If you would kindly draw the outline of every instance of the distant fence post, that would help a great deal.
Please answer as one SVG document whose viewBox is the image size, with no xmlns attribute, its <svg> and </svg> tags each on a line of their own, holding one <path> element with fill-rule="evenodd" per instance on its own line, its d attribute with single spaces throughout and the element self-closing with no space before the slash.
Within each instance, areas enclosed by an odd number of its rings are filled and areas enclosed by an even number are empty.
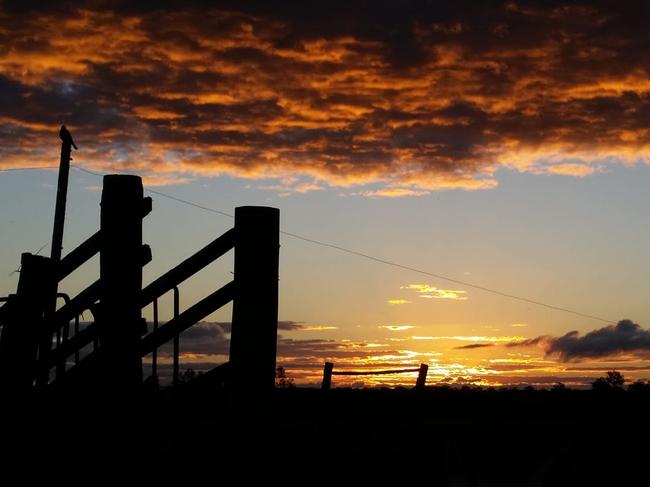
<svg viewBox="0 0 650 487">
<path fill-rule="evenodd" d="M 142 333 L 140 296 L 142 287 L 142 269 L 143 257 L 142 238 L 143 188 L 141 178 L 133 175 L 106 175 L 103 180 L 103 189 L 101 203 L 101 220 L 100 273 L 101 287 L 99 315 L 100 351 L 100 378 L 103 382 L 102 387 L 130 392 L 140 386 L 142 380 L 142 362 L 139 350 L 139 343 Z"/>
<path fill-rule="evenodd" d="M 428 370 L 428 365 L 423 363 L 420 366 L 415 388 L 418 389 L 424 389 L 426 381 Z"/>
<path fill-rule="evenodd" d="M 230 362 L 236 387 L 252 390 L 273 389 L 275 382 L 278 300 L 279 232 L 279 209 L 268 207 L 244 206 L 235 208 L 235 242 L 234 271 L 235 293 L 233 301 Z"/>
<path fill-rule="evenodd" d="M 6 304 L 8 311 L 5 323 L 0 338 L 0 382 L 3 392 L 7 393 L 6 398 L 10 398 L 12 393 L 24 396 L 32 391 L 34 379 L 39 371 L 37 364 L 37 354 L 38 346 L 46 340 L 51 339 L 51 335 L 43 336 L 43 323 L 44 313 L 51 290 L 51 260 L 46 257 L 23 252 L 21 259 L 21 266 L 17 292 Z M 48 374 L 47 368 L 43 373 Z"/>
<path fill-rule="evenodd" d="M 333 368 L 334 364 L 330 362 L 325 362 L 323 373 L 323 377 L 321 389 L 324 390 L 328 390 L 331 388 L 331 384 Z"/>
</svg>

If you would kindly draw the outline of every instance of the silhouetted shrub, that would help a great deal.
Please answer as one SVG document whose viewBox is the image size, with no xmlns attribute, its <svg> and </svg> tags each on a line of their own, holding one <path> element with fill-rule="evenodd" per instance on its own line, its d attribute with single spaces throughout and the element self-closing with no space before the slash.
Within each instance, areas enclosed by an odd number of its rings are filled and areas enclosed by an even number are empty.
<svg viewBox="0 0 650 487">
<path fill-rule="evenodd" d="M 194 369 L 190 368 L 189 368 L 182 372 L 179 376 L 179 382 L 182 383 L 187 383 L 194 379 L 199 375 L 201 375 L 201 371 L 197 373 Z"/>
<path fill-rule="evenodd" d="M 597 391 L 601 391 L 618 389 L 621 390 L 625 382 L 625 378 L 620 372 L 616 371 L 607 371 L 607 377 L 601 377 L 595 380 L 592 384 L 592 389 Z"/>
<path fill-rule="evenodd" d="M 641 380 L 637 380 L 629 385 L 628 387 L 628 391 L 633 392 L 649 392 L 650 390 L 650 382 L 645 381 Z"/>
<path fill-rule="evenodd" d="M 276 369 L 276 387 L 281 388 L 286 388 L 295 387 L 294 383 L 294 379 L 288 378 L 286 374 L 285 368 L 282 366 L 278 366 Z"/>
<path fill-rule="evenodd" d="M 624 376 L 619 372 L 617 371 L 608 371 L 606 380 L 609 385 L 613 387 L 619 387 L 619 388 L 623 386 L 625 382 Z"/>
</svg>

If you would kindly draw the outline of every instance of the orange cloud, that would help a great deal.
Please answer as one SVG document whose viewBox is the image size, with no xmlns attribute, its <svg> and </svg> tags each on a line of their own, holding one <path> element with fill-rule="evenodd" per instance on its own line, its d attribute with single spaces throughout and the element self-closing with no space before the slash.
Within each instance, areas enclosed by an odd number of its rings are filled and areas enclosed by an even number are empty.
<svg viewBox="0 0 650 487">
<path fill-rule="evenodd" d="M 230 8 L 112 9 L 93 2 L 79 2 L 77 7 L 3 5 L 0 20 L 0 88 L 6 97 L 0 127 L 3 167 L 35 166 L 57 160 L 56 130 L 63 121 L 73 130 L 84 163 L 103 171 L 126 170 L 149 174 L 153 184 L 177 183 L 201 176 L 228 174 L 249 179 L 298 177 L 309 181 L 288 190 L 302 192 L 335 185 L 369 197 L 415 196 L 446 189 L 482 190 L 496 187 L 495 171 L 503 168 L 533 173 L 584 177 L 616 164 L 649 163 L 650 64 L 646 52 L 642 6 L 595 2 L 588 7 L 559 9 L 524 7 L 508 2 L 487 7 L 480 4 L 444 8 L 383 3 L 367 13 L 334 8 L 280 9 L 258 3 Z"/>
<path fill-rule="evenodd" d="M 412 336 L 412 340 L 451 340 L 475 342 L 486 342 L 493 343 L 497 342 L 512 343 L 517 343 L 524 340 L 524 338 L 520 336 Z"/>
<path fill-rule="evenodd" d="M 335 330 L 339 328 L 335 326 L 323 325 L 305 325 L 299 330 L 304 331 L 326 331 Z"/>
<path fill-rule="evenodd" d="M 375 190 L 363 191 L 356 194 L 371 197 L 384 197 L 395 198 L 409 196 L 420 196 L 425 195 L 430 193 L 430 191 L 424 190 L 419 190 L 407 188 L 392 188 L 388 187 L 383 189 Z"/>
<path fill-rule="evenodd" d="M 392 331 L 402 331 L 411 329 L 416 328 L 412 325 L 382 325 L 384 326 L 379 326 L 379 328 L 383 328 Z"/>
<path fill-rule="evenodd" d="M 454 290 L 442 289 L 426 284 L 410 284 L 405 286 L 401 286 L 401 289 L 406 289 L 415 291 L 421 298 L 434 299 L 457 300 L 467 300 L 466 291 L 462 290 Z"/>
</svg>

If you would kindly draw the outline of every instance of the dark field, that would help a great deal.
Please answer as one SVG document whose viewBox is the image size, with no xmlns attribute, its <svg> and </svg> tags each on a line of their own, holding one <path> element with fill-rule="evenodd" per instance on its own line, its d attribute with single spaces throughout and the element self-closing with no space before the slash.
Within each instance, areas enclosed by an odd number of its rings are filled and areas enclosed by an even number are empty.
<svg viewBox="0 0 650 487">
<path fill-rule="evenodd" d="M 489 391 L 430 389 L 422 391 L 277 389 L 267 397 L 239 397 L 232 394 L 187 390 L 124 401 L 120 404 L 80 397 L 74 404 L 62 405 L 54 397 L 3 415 L 12 425 L 3 436 L 3 473 L 26 463 L 29 476 L 57 472 L 67 481 L 94 479 L 88 485 L 115 478 L 124 483 L 143 480 L 216 485 L 350 485 L 487 486 L 615 486 L 650 485 L 647 476 L 650 393 L 644 392 L 545 391 L 501 390 Z"/>
</svg>

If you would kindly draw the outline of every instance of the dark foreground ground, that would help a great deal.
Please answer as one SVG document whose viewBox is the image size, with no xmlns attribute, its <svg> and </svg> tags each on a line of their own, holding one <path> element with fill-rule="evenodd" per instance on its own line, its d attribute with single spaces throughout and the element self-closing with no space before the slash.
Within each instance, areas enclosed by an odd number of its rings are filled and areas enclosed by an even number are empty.
<svg viewBox="0 0 650 487">
<path fill-rule="evenodd" d="M 21 482 L 1 482 L 5 485 L 29 485 L 46 477 L 57 484 L 95 485 L 108 482 L 124 485 L 147 483 L 189 485 L 323 485 L 512 486 L 649 486 L 650 395 L 646 393 L 575 391 L 342 390 L 280 389 L 265 397 L 188 390 L 126 400 L 78 398 L 64 402 L 55 398 L 41 398 L 34 404 L 8 408 L 10 398 L 4 398 L 0 477 L 6 480 L 19 473 Z"/>
</svg>

